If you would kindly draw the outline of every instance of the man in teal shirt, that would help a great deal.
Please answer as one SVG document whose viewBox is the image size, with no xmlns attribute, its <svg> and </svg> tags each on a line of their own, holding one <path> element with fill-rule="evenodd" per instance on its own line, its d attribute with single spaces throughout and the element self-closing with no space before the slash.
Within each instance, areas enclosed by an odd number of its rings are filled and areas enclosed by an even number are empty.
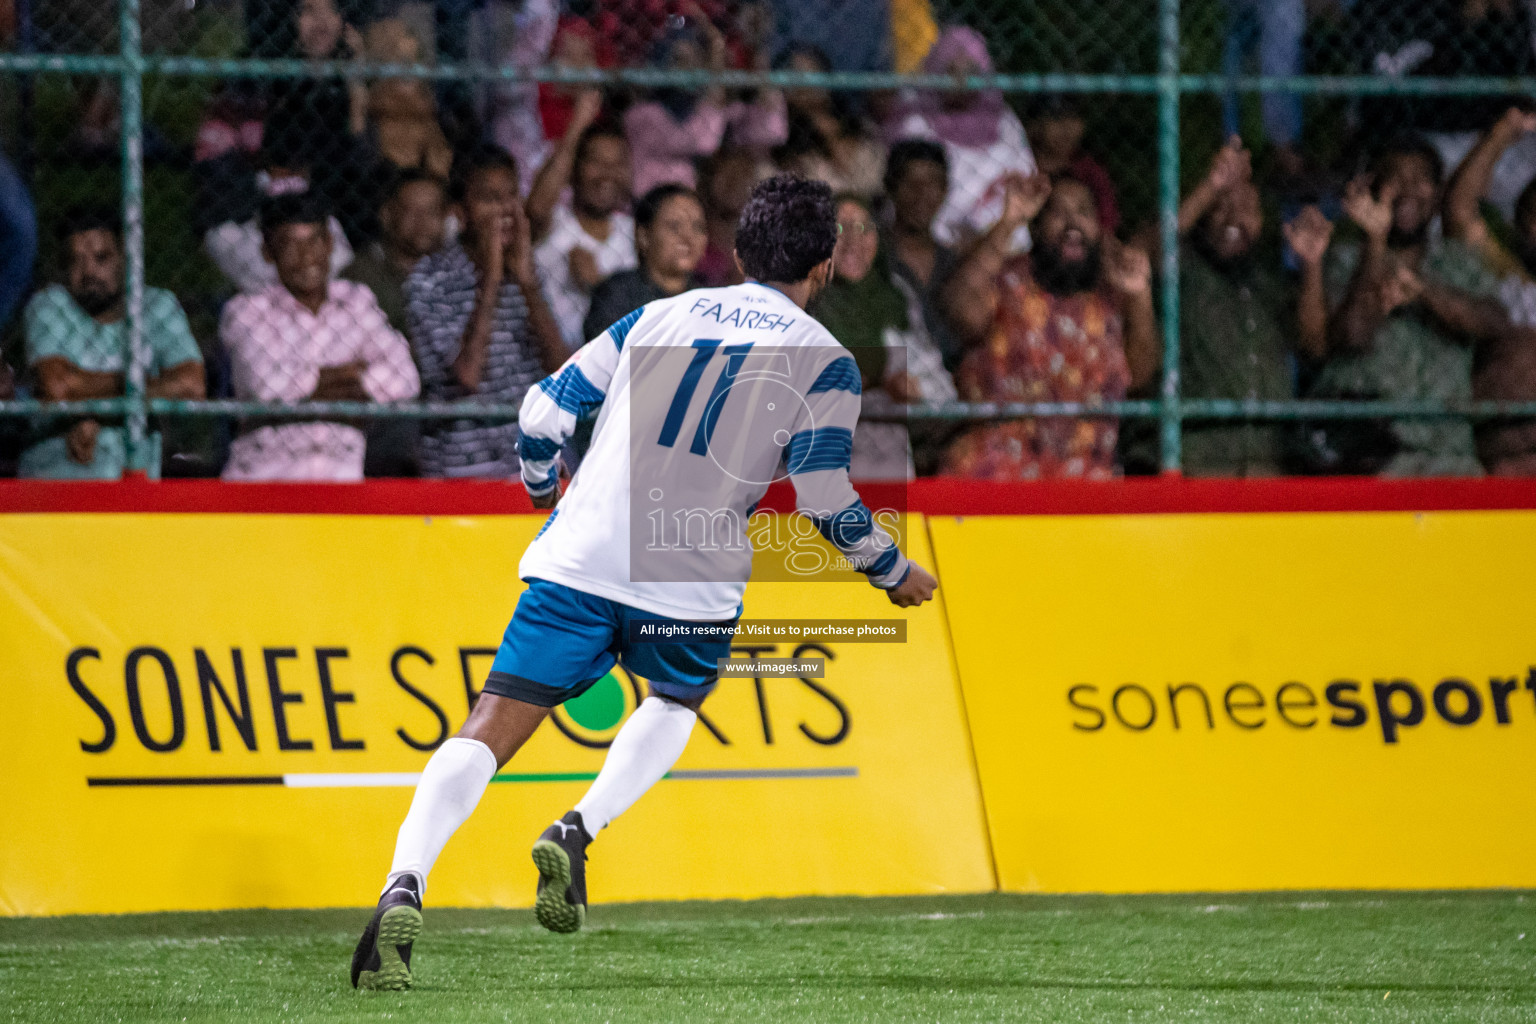
<svg viewBox="0 0 1536 1024">
<path fill-rule="evenodd" d="M 47 286 L 29 301 L 24 316 L 26 355 L 38 396 L 48 402 L 121 397 L 129 358 L 125 313 L 125 259 L 117 217 L 108 212 L 82 211 L 68 215 L 60 240 L 65 262 L 64 283 Z M 24 451 L 17 470 L 20 477 L 58 479 L 118 479 L 127 465 L 126 436 L 119 419 L 49 419 L 40 425 L 47 436 Z M 144 374 L 148 397 L 202 399 L 205 392 L 202 356 L 178 301 L 168 290 L 146 287 L 143 308 L 143 333 L 150 359 Z M 160 438 L 151 434 L 148 470 L 152 478 L 159 475 Z"/>
</svg>

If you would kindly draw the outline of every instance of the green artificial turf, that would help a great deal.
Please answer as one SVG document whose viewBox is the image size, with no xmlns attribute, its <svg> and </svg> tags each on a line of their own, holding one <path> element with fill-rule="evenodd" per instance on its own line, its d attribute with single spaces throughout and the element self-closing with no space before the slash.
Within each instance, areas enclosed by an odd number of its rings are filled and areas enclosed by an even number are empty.
<svg viewBox="0 0 1536 1024">
<path fill-rule="evenodd" d="M 0 1021 L 691 1021 L 1179 1021 L 1310 1022 L 1332 1021 L 1529 1022 L 1536 1018 L 1536 905 L 1532 893 L 1384 894 L 1369 893 L 1127 897 L 980 896 L 625 905 L 593 907 L 586 929 L 572 937 L 545 933 L 526 911 L 428 909 L 416 954 L 417 989 L 404 994 L 354 993 L 346 981 L 348 960 L 364 911 L 253 912 L 0 920 Z"/>
</svg>

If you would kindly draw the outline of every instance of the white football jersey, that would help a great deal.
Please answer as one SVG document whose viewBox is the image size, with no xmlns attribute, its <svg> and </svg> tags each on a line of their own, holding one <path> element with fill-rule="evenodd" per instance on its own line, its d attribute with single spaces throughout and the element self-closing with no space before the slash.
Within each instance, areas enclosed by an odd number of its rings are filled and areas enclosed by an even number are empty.
<svg viewBox="0 0 1536 1024">
<path fill-rule="evenodd" d="M 887 590 L 905 579 L 910 565 L 853 490 L 847 475 L 853 434 L 860 410 L 860 375 L 854 360 L 823 326 L 779 291 L 756 282 L 730 287 L 691 291 L 635 310 L 575 353 L 562 368 L 529 391 L 520 410 L 522 477 L 531 495 L 547 495 L 557 484 L 559 450 L 581 419 L 598 410 L 592 445 L 555 511 L 521 560 L 520 577 L 545 579 L 668 617 L 701 621 L 735 618 L 753 563 L 747 522 L 770 482 L 787 475 L 796 489 L 798 509 L 875 585 Z"/>
</svg>

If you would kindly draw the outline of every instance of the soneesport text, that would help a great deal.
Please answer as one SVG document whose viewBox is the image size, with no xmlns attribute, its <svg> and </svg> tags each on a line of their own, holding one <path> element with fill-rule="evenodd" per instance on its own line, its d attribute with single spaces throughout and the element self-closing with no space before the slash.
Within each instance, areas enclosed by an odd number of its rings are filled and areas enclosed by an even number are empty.
<svg viewBox="0 0 1536 1024">
<path fill-rule="evenodd" d="M 1378 678 L 1368 682 L 1339 678 L 1321 688 L 1322 701 L 1313 686 L 1293 680 L 1264 688 L 1244 681 L 1213 689 L 1191 682 L 1154 687 L 1131 683 L 1110 687 L 1079 683 L 1066 690 L 1074 730 L 1092 733 L 1113 727 L 1141 733 L 1156 728 L 1211 731 L 1222 727 L 1251 731 L 1269 726 L 1305 730 L 1320 726 L 1347 729 L 1363 728 L 1374 717 L 1384 743 L 1396 744 L 1431 714 L 1453 727 L 1469 727 L 1488 717 L 1497 726 L 1510 726 L 1519 715 L 1536 722 L 1536 667 L 1529 667 L 1524 676 L 1490 676 L 1483 687 L 1461 677 L 1447 677 L 1430 686 L 1402 678 Z M 1530 694 L 1530 703 L 1516 698 L 1522 688 Z"/>
</svg>

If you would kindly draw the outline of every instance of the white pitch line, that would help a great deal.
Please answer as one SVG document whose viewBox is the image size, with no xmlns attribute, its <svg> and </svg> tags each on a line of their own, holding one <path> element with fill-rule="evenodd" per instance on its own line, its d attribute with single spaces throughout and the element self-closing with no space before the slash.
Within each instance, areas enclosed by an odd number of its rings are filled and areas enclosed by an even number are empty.
<svg viewBox="0 0 1536 1024">
<path fill-rule="evenodd" d="M 371 787 L 415 787 L 418 783 L 422 773 L 284 773 L 283 778 L 285 786 L 291 788 L 348 788 Z"/>
</svg>

